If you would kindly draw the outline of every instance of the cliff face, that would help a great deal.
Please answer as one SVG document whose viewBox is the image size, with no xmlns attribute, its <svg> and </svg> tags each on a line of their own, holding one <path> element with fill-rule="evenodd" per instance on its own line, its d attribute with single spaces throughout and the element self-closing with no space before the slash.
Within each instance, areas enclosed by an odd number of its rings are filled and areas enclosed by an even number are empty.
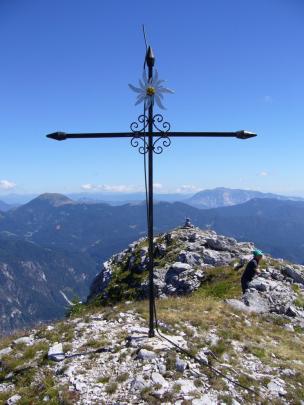
<svg viewBox="0 0 304 405">
<path fill-rule="evenodd" d="M 86 279 L 93 276 L 95 272 L 95 263 L 90 259 L 75 253 L 68 254 L 41 247 L 33 243 L 11 238 L 5 239 L 0 238 L 0 334 L 7 334 L 15 330 L 31 326 L 42 321 L 48 321 L 60 318 L 65 314 L 69 299 L 77 296 L 84 299 L 88 292 Z M 87 272 L 82 272 L 85 267 Z"/>
<path fill-rule="evenodd" d="M 303 348 L 304 326 L 304 268 L 266 255 L 261 264 L 261 274 L 252 281 L 245 295 L 241 295 L 239 261 L 250 259 L 253 245 L 195 228 L 180 228 L 156 237 L 155 244 L 158 328 L 154 338 L 148 338 L 148 303 L 146 299 L 147 271 L 147 247 L 144 239 L 134 242 L 125 250 L 109 259 L 92 285 L 89 304 L 73 305 L 69 319 L 30 330 L 0 341 L 0 399 L 1 403 L 62 404 L 144 404 L 149 403 L 190 404 L 297 404 L 304 400 L 304 357 Z"/>
</svg>

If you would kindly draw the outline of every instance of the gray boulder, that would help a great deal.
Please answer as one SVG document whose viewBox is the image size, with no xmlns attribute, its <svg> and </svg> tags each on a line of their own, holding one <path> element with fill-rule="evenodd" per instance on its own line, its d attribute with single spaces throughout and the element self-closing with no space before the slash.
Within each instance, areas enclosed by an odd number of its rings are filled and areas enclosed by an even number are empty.
<svg viewBox="0 0 304 405">
<path fill-rule="evenodd" d="M 185 263 L 189 264 L 191 266 L 198 266 L 202 264 L 201 256 L 198 253 L 186 251 L 181 251 L 178 256 L 178 262 Z"/>
<path fill-rule="evenodd" d="M 270 308 L 270 305 L 268 300 L 266 296 L 264 296 L 257 291 L 257 290 L 256 290 L 251 289 L 247 290 L 243 297 L 243 300 L 246 305 L 252 308 L 254 308 L 254 311 L 258 313 L 264 313 L 269 312 Z"/>
<path fill-rule="evenodd" d="M 196 269 L 190 266 L 189 264 L 180 262 L 176 262 L 171 265 L 165 276 L 165 293 L 170 294 L 184 294 L 189 293 L 193 291 L 199 287 L 203 278 L 203 272 Z"/>
<path fill-rule="evenodd" d="M 217 236 L 217 237 L 212 238 L 208 238 L 207 237 L 206 242 L 209 248 L 214 250 L 221 251 L 232 251 L 236 248 L 237 242 L 234 238 L 230 238 L 221 236 Z"/>
<path fill-rule="evenodd" d="M 19 394 L 15 394 L 6 401 L 6 405 L 13 405 L 18 403 L 22 397 Z"/>
<path fill-rule="evenodd" d="M 216 267 L 228 265 L 231 262 L 232 258 L 230 253 L 228 252 L 222 252 L 214 250 L 209 249 L 205 249 L 202 255 L 203 263 L 208 264 Z"/>
<path fill-rule="evenodd" d="M 150 360 L 156 358 L 157 356 L 155 352 L 144 349 L 142 349 L 138 352 L 137 357 L 138 359 L 143 360 Z"/>
<path fill-rule="evenodd" d="M 175 363 L 176 369 L 177 371 L 183 373 L 187 367 L 187 362 L 183 360 L 178 357 L 176 359 L 176 365 Z"/>
<path fill-rule="evenodd" d="M 58 362 L 63 360 L 65 359 L 65 355 L 63 351 L 63 347 L 62 343 L 57 343 L 55 344 L 49 348 L 48 355 L 48 359 L 51 360 Z"/>
<path fill-rule="evenodd" d="M 145 380 L 142 376 L 138 376 L 134 378 L 134 379 L 131 383 L 131 390 L 134 391 L 140 391 L 144 389 L 145 388 L 150 386 L 149 382 Z"/>
<path fill-rule="evenodd" d="M 304 269 L 303 267 L 300 271 L 300 268 L 296 268 L 291 266 L 286 266 L 282 271 L 283 274 L 291 278 L 294 282 L 299 283 L 304 285 Z"/>
</svg>

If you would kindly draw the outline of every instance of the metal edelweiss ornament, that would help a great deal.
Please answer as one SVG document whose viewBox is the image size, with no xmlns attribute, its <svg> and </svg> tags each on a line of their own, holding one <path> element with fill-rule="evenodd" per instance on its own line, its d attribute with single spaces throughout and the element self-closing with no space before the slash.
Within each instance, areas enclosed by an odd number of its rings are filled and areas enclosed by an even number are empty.
<svg viewBox="0 0 304 405">
<path fill-rule="evenodd" d="M 139 80 L 139 86 L 141 87 L 136 87 L 131 84 L 129 86 L 134 93 L 138 93 L 137 98 L 135 105 L 137 105 L 144 101 L 145 108 L 148 109 L 152 104 L 153 106 L 154 100 L 160 109 L 166 109 L 162 103 L 163 93 L 169 93 L 173 94 L 173 91 L 163 86 L 164 80 L 160 80 L 158 74 L 157 70 L 155 70 L 153 76 L 149 79 L 144 69 L 142 77 L 142 80 Z"/>
</svg>

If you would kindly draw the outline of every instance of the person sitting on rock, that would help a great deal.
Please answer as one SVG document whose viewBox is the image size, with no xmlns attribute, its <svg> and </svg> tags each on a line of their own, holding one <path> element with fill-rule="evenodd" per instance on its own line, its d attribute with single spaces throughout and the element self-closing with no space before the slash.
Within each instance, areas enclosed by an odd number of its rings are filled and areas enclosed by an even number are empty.
<svg viewBox="0 0 304 405">
<path fill-rule="evenodd" d="M 241 279 L 241 283 L 243 294 L 245 293 L 249 286 L 249 282 L 250 283 L 256 274 L 257 276 L 260 272 L 258 269 L 258 265 L 263 255 L 263 251 L 257 249 L 252 252 L 253 256 L 252 260 L 249 261 L 243 274 Z"/>
</svg>

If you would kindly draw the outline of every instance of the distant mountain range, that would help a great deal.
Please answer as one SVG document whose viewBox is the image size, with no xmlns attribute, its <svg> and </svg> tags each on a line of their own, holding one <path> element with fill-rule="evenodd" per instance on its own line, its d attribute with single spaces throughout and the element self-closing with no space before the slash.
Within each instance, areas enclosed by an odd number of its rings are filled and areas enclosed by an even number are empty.
<svg viewBox="0 0 304 405">
<path fill-rule="evenodd" d="M 284 200 L 300 201 L 304 201 L 304 198 L 298 197 L 294 197 L 284 196 L 276 194 L 270 193 L 264 193 L 257 191 L 237 189 L 232 189 L 221 187 L 209 190 L 204 190 L 197 193 L 191 197 L 182 201 L 195 207 L 204 209 L 221 207 L 230 206 L 241 204 L 246 202 L 252 199 L 258 198 L 262 198 Z"/>
<path fill-rule="evenodd" d="M 102 202 L 111 204 L 112 205 L 122 205 L 127 203 L 143 201 L 145 198 L 145 193 L 143 192 L 130 193 L 106 192 L 82 192 L 80 193 L 73 193 L 67 194 L 67 197 L 75 201 L 81 202 L 92 203 L 98 203 Z M 9 194 L 1 197 L 2 202 L 9 205 L 20 205 L 25 204 L 29 202 L 39 196 L 38 194 Z M 186 200 L 184 199 L 189 198 L 194 194 L 176 193 L 170 193 L 164 194 L 154 193 L 155 200 L 173 202 Z"/>
<path fill-rule="evenodd" d="M 240 204 L 248 201 L 254 198 L 270 198 L 297 201 L 304 201 L 304 198 L 298 197 L 286 196 L 270 193 L 265 193 L 257 191 L 219 187 L 214 189 L 204 190 L 195 194 L 173 193 L 162 194 L 154 193 L 154 201 L 179 202 L 183 202 L 198 208 L 207 209 Z M 84 192 L 80 193 L 71 193 L 66 196 L 75 202 L 94 203 L 106 203 L 112 205 L 122 205 L 130 203 L 137 204 L 146 199 L 144 192 L 131 193 L 97 192 Z M 39 195 L 24 195 L 10 194 L 2 198 L 3 210 L 0 203 L 0 211 L 6 211 L 14 206 L 27 203 Z"/>
<path fill-rule="evenodd" d="M 65 299 L 61 291 L 70 299 L 76 295 L 85 298 L 88 287 L 103 262 L 115 253 L 123 249 L 131 242 L 146 234 L 146 208 L 144 203 L 113 206 L 103 203 L 81 203 L 59 194 L 45 194 L 15 209 L 0 213 L 0 272 L 1 286 L 0 315 L 6 314 L 6 318 L 0 317 L 0 329 L 5 330 L 63 315 L 65 310 Z M 275 257 L 282 257 L 298 263 L 304 263 L 304 201 L 297 201 L 263 198 L 257 198 L 238 205 L 208 209 L 199 209 L 181 202 L 160 202 L 155 204 L 155 234 L 163 232 L 183 224 L 185 217 L 189 217 L 196 226 L 213 229 L 221 234 L 232 236 L 241 241 L 252 241 L 259 247 Z"/>
<path fill-rule="evenodd" d="M 11 209 L 16 207 L 18 205 L 16 204 L 9 204 L 5 202 L 0 200 L 0 211 L 5 212 Z"/>
</svg>

